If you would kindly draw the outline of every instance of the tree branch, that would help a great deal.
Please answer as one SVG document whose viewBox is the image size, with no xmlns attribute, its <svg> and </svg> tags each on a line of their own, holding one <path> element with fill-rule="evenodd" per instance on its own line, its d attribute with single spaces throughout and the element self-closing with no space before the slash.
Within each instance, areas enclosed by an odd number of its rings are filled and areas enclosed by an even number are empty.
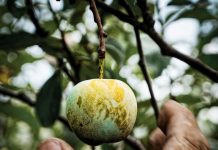
<svg viewBox="0 0 218 150">
<path fill-rule="evenodd" d="M 139 65 L 143 74 L 144 78 L 147 83 L 151 98 L 151 104 L 154 111 L 156 120 L 158 120 L 159 112 L 157 104 L 157 101 L 154 95 L 154 93 L 152 87 L 151 80 L 149 76 L 149 74 L 147 70 L 147 67 L 145 61 L 143 50 L 141 42 L 140 35 L 138 28 L 134 27 L 135 36 L 136 38 L 137 48 L 139 56 Z M 129 15 L 130 17 L 135 18 L 135 16 L 133 12 L 130 7 L 126 1 L 127 0 L 119 0 L 119 1 L 125 9 Z"/>
<path fill-rule="evenodd" d="M 112 14 L 118 18 L 122 21 L 126 22 L 130 24 L 148 34 L 153 41 L 159 46 L 163 55 L 169 56 L 177 58 L 182 61 L 188 64 L 193 68 L 197 70 L 215 82 L 218 82 L 218 71 L 217 71 L 205 64 L 199 60 L 186 55 L 181 53 L 175 49 L 171 47 L 168 43 L 164 41 L 156 31 L 152 28 L 148 27 L 145 23 L 141 23 L 137 21 L 137 20 L 130 17 L 122 12 L 111 7 L 102 2 L 98 1 L 96 1 L 97 6 L 101 7 L 102 9 L 103 10 L 108 12 Z"/>
<path fill-rule="evenodd" d="M 153 28 L 155 22 L 154 21 L 151 15 L 150 14 L 149 10 L 148 12 L 147 0 L 137 0 L 137 3 L 136 3 L 140 9 L 142 14 L 143 19 L 143 23 L 147 25 L 148 27 Z"/>
<path fill-rule="evenodd" d="M 35 105 L 34 101 L 24 94 L 25 93 L 13 91 L 2 87 L 1 85 L 0 87 L 0 93 L 4 95 L 16 98 L 22 100 L 22 102 L 27 103 L 25 104 L 29 104 L 28 105 L 33 107 Z"/>
<path fill-rule="evenodd" d="M 48 32 L 43 29 L 40 25 L 40 24 L 37 19 L 36 15 L 34 11 L 34 7 L 32 2 L 31 0 L 27 0 L 25 1 L 26 5 L 28 14 L 36 29 L 36 33 L 40 36 L 42 37 L 46 37 L 48 34 Z"/>
<path fill-rule="evenodd" d="M 103 29 L 102 22 L 101 24 L 101 19 L 96 6 L 95 1 L 96 0 L 89 0 L 90 6 L 90 8 L 92 12 L 94 17 L 94 21 L 95 21 L 98 27 L 99 31 L 99 46 L 100 46 L 98 51 L 99 55 L 99 58 L 105 58 L 105 37 L 106 35 Z"/>
<path fill-rule="evenodd" d="M 67 59 L 74 71 L 75 76 L 75 80 L 74 82 L 75 84 L 79 82 L 80 79 L 79 74 L 79 68 L 80 68 L 79 64 L 77 64 L 75 60 L 76 60 L 74 56 L 72 54 L 66 42 L 65 37 L 64 31 L 62 31 L 62 29 L 60 27 L 60 22 L 57 16 L 56 15 L 56 14 L 52 8 L 50 3 L 49 0 L 48 1 L 49 10 L 50 10 L 52 14 L 57 27 L 61 35 L 61 41 L 63 49 L 67 56 Z"/>
<path fill-rule="evenodd" d="M 185 62 L 195 69 L 202 73 L 215 82 L 218 82 L 218 72 L 214 69 L 205 64 L 198 59 L 195 59 L 191 57 L 179 52 L 174 48 L 167 44 L 159 35 L 154 29 L 152 31 L 152 29 L 147 32 L 147 33 L 158 45 L 161 49 L 161 53 L 166 56 L 169 56 L 174 57 L 184 62 Z"/>
<path fill-rule="evenodd" d="M 146 148 L 144 146 L 139 140 L 132 136 L 128 136 L 125 140 L 125 141 L 128 145 L 132 147 L 136 150 L 146 150 Z"/>
<path fill-rule="evenodd" d="M 57 57 L 58 63 L 60 67 L 63 71 L 73 83 L 77 83 L 77 80 L 75 78 L 70 72 L 66 66 L 64 61 L 60 58 L 58 58 Z"/>
<path fill-rule="evenodd" d="M 90 9 L 92 12 L 94 17 L 94 21 L 95 21 L 98 27 L 99 35 L 99 47 L 98 51 L 99 63 L 99 78 L 102 79 L 103 77 L 104 62 L 105 56 L 105 50 L 106 52 L 105 43 L 105 37 L 107 36 L 103 29 L 102 22 L 101 24 L 101 19 L 96 6 L 95 1 L 96 0 L 89 0 L 90 5 Z"/>
<path fill-rule="evenodd" d="M 154 95 L 154 93 L 152 87 L 150 78 L 149 74 L 147 70 L 147 67 L 145 63 L 143 51 L 141 42 L 139 30 L 135 28 L 134 28 L 137 44 L 139 56 L 140 58 L 139 65 L 143 73 L 143 75 L 147 83 L 151 98 L 151 104 L 153 108 L 155 115 L 156 120 L 158 120 L 159 112 L 157 104 L 157 101 Z"/>
</svg>

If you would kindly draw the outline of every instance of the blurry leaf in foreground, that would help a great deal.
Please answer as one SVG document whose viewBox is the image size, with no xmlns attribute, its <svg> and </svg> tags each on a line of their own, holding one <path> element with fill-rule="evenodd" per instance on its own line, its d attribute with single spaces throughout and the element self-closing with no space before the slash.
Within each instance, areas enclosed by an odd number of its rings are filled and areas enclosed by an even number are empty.
<svg viewBox="0 0 218 150">
<path fill-rule="evenodd" d="M 12 118 L 26 122 L 31 128 L 34 134 L 37 136 L 38 132 L 39 132 L 39 128 L 40 126 L 38 122 L 33 114 L 31 114 L 30 109 L 29 111 L 26 107 L 16 106 L 9 103 L 4 103 L 0 102 L 0 113 L 2 113 L 8 116 L 8 117 L 12 117 Z"/>
<path fill-rule="evenodd" d="M 61 98 L 62 94 L 61 83 L 61 75 L 60 71 L 57 71 L 51 78 L 46 81 L 46 82 L 40 90 L 37 96 L 36 106 L 36 113 L 42 125 L 46 127 L 53 125 L 59 114 Z"/>
<path fill-rule="evenodd" d="M 28 47 L 35 45 L 39 45 L 46 53 L 56 56 L 58 56 L 62 55 L 63 51 L 60 49 L 62 48 L 61 41 L 58 39 L 51 37 L 46 38 L 42 38 L 34 34 L 32 34 L 25 32 L 17 32 L 19 33 L 5 34 L 0 34 L 0 51 L 14 51 L 23 50 Z"/>
<path fill-rule="evenodd" d="M 123 64 L 124 58 L 123 52 L 124 52 L 121 45 L 114 39 L 112 38 L 107 38 L 106 47 L 107 51 L 113 58 L 117 63 L 119 66 Z"/>
<path fill-rule="evenodd" d="M 159 52 L 155 52 L 150 54 L 149 54 L 144 57 L 146 57 L 145 59 L 148 64 L 149 72 L 153 78 L 157 77 L 161 74 L 162 70 L 166 68 L 170 61 L 171 60 L 167 57 L 162 56 Z"/>
<path fill-rule="evenodd" d="M 25 48 L 30 46 L 39 44 L 42 39 L 39 37 L 35 35 L 24 32 L 18 32 L 20 33 L 6 34 L 0 34 L 0 50 L 10 51 L 19 50 L 25 49 Z"/>
<path fill-rule="evenodd" d="M 190 95 L 179 95 L 181 96 L 177 96 L 176 99 L 178 102 L 183 103 L 190 105 L 197 104 L 195 103 L 201 102 L 201 99 L 198 97 Z"/>
<path fill-rule="evenodd" d="M 200 58 L 204 63 L 217 70 L 218 70 L 218 59 L 217 61 L 218 57 L 218 54 L 203 54 L 205 55 L 201 55 Z"/>
<path fill-rule="evenodd" d="M 180 18 L 194 18 L 200 21 L 201 22 L 205 20 L 216 19 L 216 17 L 211 14 L 206 8 L 192 8 L 194 9 L 189 9 L 185 11 L 184 11 L 178 16 L 178 20 Z"/>
</svg>

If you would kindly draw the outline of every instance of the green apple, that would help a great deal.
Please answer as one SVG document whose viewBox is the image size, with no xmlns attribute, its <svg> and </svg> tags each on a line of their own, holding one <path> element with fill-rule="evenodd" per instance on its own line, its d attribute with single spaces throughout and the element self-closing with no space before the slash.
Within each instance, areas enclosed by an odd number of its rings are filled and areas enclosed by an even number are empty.
<svg viewBox="0 0 218 150">
<path fill-rule="evenodd" d="M 137 111 L 137 102 L 135 96 L 133 92 L 129 86 L 123 82 L 119 80 L 109 79 L 92 79 L 81 82 L 74 86 L 70 94 L 67 99 L 66 115 L 70 126 L 77 136 L 83 141 L 88 144 L 93 145 L 97 145 L 105 143 L 117 142 L 124 139 L 129 135 L 133 128 L 136 119 Z"/>
</svg>

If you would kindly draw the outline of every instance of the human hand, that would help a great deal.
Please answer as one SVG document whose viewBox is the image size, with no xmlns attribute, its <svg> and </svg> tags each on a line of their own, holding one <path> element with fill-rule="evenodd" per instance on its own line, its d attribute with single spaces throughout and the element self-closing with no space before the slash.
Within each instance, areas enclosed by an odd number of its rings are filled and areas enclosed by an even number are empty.
<svg viewBox="0 0 218 150">
<path fill-rule="evenodd" d="M 178 103 L 174 101 L 170 100 L 163 105 L 163 106 L 160 112 L 158 123 L 159 128 L 155 129 L 151 135 L 149 140 L 150 146 L 149 148 L 152 150 L 209 150 L 208 142 L 200 130 L 193 115 L 189 110 Z"/>
</svg>

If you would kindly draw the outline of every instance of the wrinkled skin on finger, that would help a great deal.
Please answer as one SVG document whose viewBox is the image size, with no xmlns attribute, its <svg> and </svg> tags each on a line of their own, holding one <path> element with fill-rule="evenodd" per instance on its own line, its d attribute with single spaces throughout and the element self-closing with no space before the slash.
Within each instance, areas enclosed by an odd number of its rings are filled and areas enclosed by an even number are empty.
<svg viewBox="0 0 218 150">
<path fill-rule="evenodd" d="M 189 110 L 178 103 L 174 101 L 170 100 L 164 104 L 160 112 L 158 123 L 159 128 L 155 129 L 152 133 L 149 140 L 150 148 L 152 150 L 209 150 L 208 142 L 204 136 L 201 132 L 193 115 Z"/>
</svg>

